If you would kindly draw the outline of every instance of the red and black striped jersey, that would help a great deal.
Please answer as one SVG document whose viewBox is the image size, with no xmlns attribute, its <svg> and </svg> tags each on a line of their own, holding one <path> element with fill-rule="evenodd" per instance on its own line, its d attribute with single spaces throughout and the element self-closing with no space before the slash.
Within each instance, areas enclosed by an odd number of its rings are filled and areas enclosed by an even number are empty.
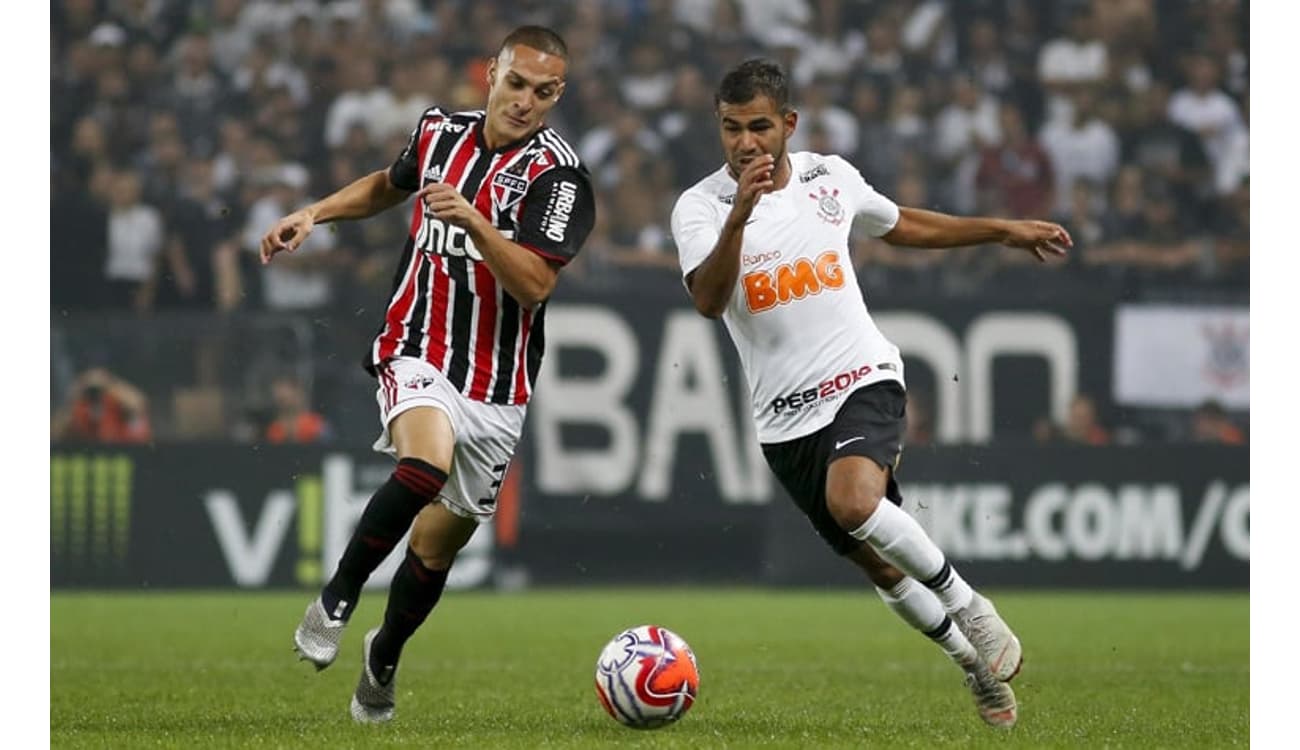
<svg viewBox="0 0 1300 750">
<path fill-rule="evenodd" d="M 408 238 L 395 277 L 384 321 L 367 354 L 364 365 L 374 375 L 376 365 L 398 356 L 421 357 L 435 366 L 469 399 L 500 404 L 525 404 L 530 398 L 544 349 L 544 302 L 529 310 L 517 302 L 497 281 L 465 230 L 433 217 L 421 201 L 413 209 Z M 595 209 L 589 174 L 572 147 L 553 130 L 545 126 L 528 138 L 494 150 L 488 148 L 483 137 L 484 111 L 446 113 L 435 106 L 425 111 L 403 151 L 389 169 L 391 183 L 412 192 L 433 181 L 453 185 L 507 238 L 550 261 L 563 265 L 574 258 L 594 225 Z"/>
</svg>

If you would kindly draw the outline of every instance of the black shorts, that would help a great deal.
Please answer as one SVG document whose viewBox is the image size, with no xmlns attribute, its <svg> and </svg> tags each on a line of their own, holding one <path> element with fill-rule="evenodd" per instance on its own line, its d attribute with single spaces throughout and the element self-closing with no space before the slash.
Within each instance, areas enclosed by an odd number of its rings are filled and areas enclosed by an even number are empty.
<svg viewBox="0 0 1300 750">
<path fill-rule="evenodd" d="M 851 553 L 863 543 L 838 526 L 828 510 L 826 499 L 827 472 L 831 462 L 843 456 L 860 456 L 868 458 L 889 471 L 886 498 L 901 506 L 902 497 L 894 477 L 894 471 L 901 457 L 903 435 L 905 424 L 906 392 L 900 383 L 890 380 L 863 387 L 850 394 L 840 406 L 832 423 L 809 435 L 789 441 L 762 445 L 763 453 L 770 468 L 799 508 L 809 519 L 820 536 L 840 555 Z"/>
</svg>

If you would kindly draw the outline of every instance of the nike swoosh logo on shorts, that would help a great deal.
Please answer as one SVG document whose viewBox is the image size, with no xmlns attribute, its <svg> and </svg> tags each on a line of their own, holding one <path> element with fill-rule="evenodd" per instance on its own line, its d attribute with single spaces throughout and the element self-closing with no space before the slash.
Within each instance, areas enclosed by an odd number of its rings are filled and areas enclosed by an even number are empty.
<svg viewBox="0 0 1300 750">
<path fill-rule="evenodd" d="M 842 441 L 836 441 L 834 449 L 837 451 L 841 449 L 845 446 L 856 441 L 865 439 L 865 436 L 858 436 Z"/>
</svg>

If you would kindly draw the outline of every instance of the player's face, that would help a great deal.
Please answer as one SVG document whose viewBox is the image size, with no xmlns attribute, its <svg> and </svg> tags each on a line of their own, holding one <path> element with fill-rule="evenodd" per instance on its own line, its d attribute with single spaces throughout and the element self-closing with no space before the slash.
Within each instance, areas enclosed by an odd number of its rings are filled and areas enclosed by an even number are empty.
<svg viewBox="0 0 1300 750">
<path fill-rule="evenodd" d="M 786 155 L 786 144 L 789 137 L 794 133 L 798 115 L 792 111 L 783 114 L 769 97 L 760 95 L 745 103 L 735 103 L 721 102 L 718 107 L 721 139 L 726 161 L 734 177 L 739 175 L 754 158 L 764 154 L 771 154 L 778 165 L 782 164 Z"/>
<path fill-rule="evenodd" d="M 490 63 L 488 71 L 489 87 L 486 132 L 490 146 L 495 147 L 524 138 L 541 127 L 546 115 L 557 102 L 565 86 L 566 63 L 562 58 L 544 53 L 524 45 L 516 45 L 503 51 Z"/>
</svg>

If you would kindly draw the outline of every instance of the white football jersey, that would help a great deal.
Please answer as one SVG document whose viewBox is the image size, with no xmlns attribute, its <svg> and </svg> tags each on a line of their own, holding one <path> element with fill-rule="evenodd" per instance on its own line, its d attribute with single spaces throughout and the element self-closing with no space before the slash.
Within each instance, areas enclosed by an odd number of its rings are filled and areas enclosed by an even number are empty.
<svg viewBox="0 0 1300 750">
<path fill-rule="evenodd" d="M 883 380 L 903 381 L 903 366 L 898 348 L 882 335 L 870 316 L 854 272 L 848 241 L 851 224 L 857 216 L 871 236 L 884 235 L 898 222 L 899 207 L 867 184 L 857 169 L 839 156 L 799 152 L 788 154 L 793 172 L 785 188 L 761 197 L 743 231 L 740 277 L 722 318 L 736 346 L 751 391 L 753 414 L 760 443 L 782 442 L 811 434 L 830 423 L 843 399 L 859 387 Z M 734 200 L 737 184 L 724 166 L 680 195 L 672 214 L 672 229 L 684 278 L 710 256 Z"/>
</svg>

